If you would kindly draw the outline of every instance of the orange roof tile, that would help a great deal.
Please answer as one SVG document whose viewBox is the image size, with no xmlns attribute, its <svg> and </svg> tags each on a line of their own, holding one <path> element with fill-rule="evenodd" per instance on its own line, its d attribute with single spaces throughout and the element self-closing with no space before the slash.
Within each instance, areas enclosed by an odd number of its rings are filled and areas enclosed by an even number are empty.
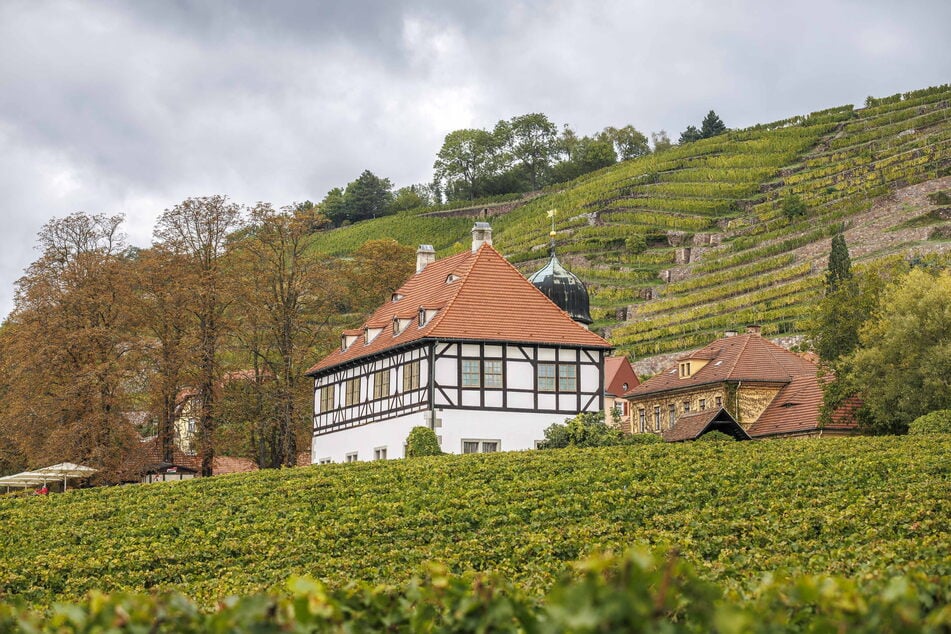
<svg viewBox="0 0 951 634">
<path fill-rule="evenodd" d="M 818 369 L 816 365 L 756 334 L 751 333 L 718 339 L 707 346 L 693 353 L 682 356 L 681 360 L 697 359 L 706 360 L 707 364 L 688 378 L 680 379 L 677 366 L 673 366 L 644 382 L 627 393 L 628 398 L 667 391 L 677 390 L 726 381 L 743 381 L 777 383 L 789 383 L 796 376 L 815 376 Z"/>
<path fill-rule="evenodd" d="M 819 422 L 819 415 L 823 400 L 823 394 L 818 378 L 814 376 L 802 376 L 795 378 L 781 390 L 757 420 L 749 428 L 749 434 L 753 437 L 761 437 L 777 435 L 793 435 L 817 432 L 822 428 Z M 849 431 L 855 429 L 855 424 L 850 415 L 854 404 L 851 400 L 834 414 L 832 423 L 826 429 L 841 431 Z"/>
<path fill-rule="evenodd" d="M 428 264 L 424 270 L 414 275 L 393 294 L 401 297 L 396 301 L 389 301 L 376 310 L 365 323 L 365 328 L 383 328 L 369 343 L 361 338 L 344 350 L 339 347 L 310 369 L 306 374 L 314 374 L 331 367 L 425 339 L 464 339 L 484 341 L 535 343 L 600 348 L 611 348 L 607 341 L 574 321 L 537 289 L 490 245 L 484 244 L 475 252 L 466 252 Z M 437 310 L 436 314 L 420 328 L 416 320 L 419 308 Z M 393 318 L 412 319 L 411 323 L 398 333 L 393 331 Z"/>
</svg>

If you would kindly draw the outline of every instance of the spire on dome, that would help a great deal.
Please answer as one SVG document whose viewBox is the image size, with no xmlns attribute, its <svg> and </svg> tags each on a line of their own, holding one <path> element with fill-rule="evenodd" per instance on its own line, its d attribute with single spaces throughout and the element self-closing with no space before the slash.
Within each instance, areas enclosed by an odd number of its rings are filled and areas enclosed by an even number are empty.
<svg viewBox="0 0 951 634">
<path fill-rule="evenodd" d="M 562 266 L 555 254 L 555 209 L 548 211 L 548 216 L 551 220 L 550 243 L 550 258 L 547 264 L 528 278 L 533 285 L 545 294 L 548 298 L 577 322 L 586 325 L 593 323 L 589 310 L 589 297 L 584 283 L 576 276 Z"/>
</svg>

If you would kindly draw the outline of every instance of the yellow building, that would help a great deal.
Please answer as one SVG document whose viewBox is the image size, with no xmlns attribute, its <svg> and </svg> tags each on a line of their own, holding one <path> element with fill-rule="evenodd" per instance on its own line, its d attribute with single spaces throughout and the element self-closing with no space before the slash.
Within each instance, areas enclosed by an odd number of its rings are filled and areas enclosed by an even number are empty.
<svg viewBox="0 0 951 634">
<path fill-rule="evenodd" d="M 751 437 L 818 434 L 821 428 L 818 420 L 822 394 L 817 375 L 818 367 L 812 362 L 761 337 L 758 326 L 750 326 L 744 335 L 733 334 L 717 340 L 699 350 L 679 358 L 676 364 L 631 390 L 625 395 L 630 403 L 627 430 L 633 433 L 660 433 L 673 429 L 682 417 L 710 410 L 726 409 Z M 839 433 L 850 431 L 852 425 L 844 424 L 828 430 Z"/>
</svg>

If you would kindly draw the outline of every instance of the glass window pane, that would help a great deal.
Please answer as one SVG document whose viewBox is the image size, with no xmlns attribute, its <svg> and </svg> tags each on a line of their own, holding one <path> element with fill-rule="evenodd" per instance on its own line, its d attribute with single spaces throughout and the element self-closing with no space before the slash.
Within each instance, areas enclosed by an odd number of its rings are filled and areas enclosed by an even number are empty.
<svg viewBox="0 0 951 634">
<path fill-rule="evenodd" d="M 541 363 L 537 367 L 537 382 L 539 391 L 555 391 L 555 364 Z"/>
<path fill-rule="evenodd" d="M 489 388 L 502 388 L 502 360 L 487 360 L 483 362 L 484 366 L 484 387 Z"/>
<path fill-rule="evenodd" d="M 480 387 L 480 362 L 476 359 L 462 359 L 462 387 Z"/>
<path fill-rule="evenodd" d="M 559 391 L 567 391 L 569 392 L 576 391 L 576 366 L 567 364 L 559 364 L 558 368 L 559 376 Z"/>
</svg>

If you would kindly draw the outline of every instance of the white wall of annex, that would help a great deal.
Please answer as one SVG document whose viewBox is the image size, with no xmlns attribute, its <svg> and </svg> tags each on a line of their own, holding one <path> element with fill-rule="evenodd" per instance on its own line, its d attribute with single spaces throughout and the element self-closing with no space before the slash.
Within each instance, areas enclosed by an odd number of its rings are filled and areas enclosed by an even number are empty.
<svg viewBox="0 0 951 634">
<path fill-rule="evenodd" d="M 441 449 L 447 453 L 462 453 L 462 439 L 501 440 L 501 451 L 534 449 L 536 441 L 544 440 L 544 430 L 554 423 L 563 423 L 568 416 L 564 414 L 544 414 L 528 412 L 484 411 L 461 410 L 437 410 L 437 419 L 442 419 L 442 426 L 436 429 L 437 436 L 441 436 Z"/>
<path fill-rule="evenodd" d="M 346 455 L 353 452 L 358 452 L 358 460 L 366 461 L 373 460 L 375 448 L 386 446 L 388 459 L 403 458 L 403 446 L 412 428 L 416 426 L 427 426 L 425 410 L 402 416 L 325 434 L 314 436 L 312 443 L 311 459 L 314 464 L 329 457 L 335 463 L 345 462 Z"/>
</svg>

